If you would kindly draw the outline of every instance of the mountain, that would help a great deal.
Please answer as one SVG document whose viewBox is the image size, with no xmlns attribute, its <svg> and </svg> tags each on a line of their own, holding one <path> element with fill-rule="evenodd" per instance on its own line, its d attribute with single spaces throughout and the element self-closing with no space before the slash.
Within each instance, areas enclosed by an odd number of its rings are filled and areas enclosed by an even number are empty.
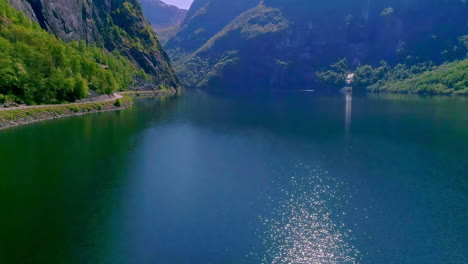
<svg viewBox="0 0 468 264">
<path fill-rule="evenodd" d="M 146 17 L 155 29 L 157 30 L 174 26 L 180 24 L 184 19 L 187 13 L 187 10 L 181 9 L 175 6 L 167 4 L 162 1 L 158 0 L 140 0 L 143 11 Z"/>
<path fill-rule="evenodd" d="M 177 79 L 168 58 L 149 23 L 144 16 L 138 0 L 103 0 L 99 1 L 77 0 L 10 0 L 10 4 L 17 9 L 22 11 L 27 17 L 36 22 L 44 29 L 66 42 L 74 41 L 83 41 L 89 45 L 102 47 L 109 51 L 118 51 L 137 65 L 153 78 L 155 83 L 173 86 L 177 86 Z"/>
<path fill-rule="evenodd" d="M 235 1 L 227 0 L 195 0 L 192 5 L 180 27 L 179 31 L 164 45 L 171 50 L 180 48 L 185 52 L 193 52 L 199 48 L 234 19 L 242 13 L 250 8 L 255 7 L 258 3 L 258 1 L 252 0 L 239 0 Z"/>
<path fill-rule="evenodd" d="M 117 91 L 125 90 L 132 86 L 136 76 L 140 76 L 149 80 L 149 76 L 135 64 L 116 51 L 110 52 L 99 47 L 87 45 L 84 41 L 72 41 L 66 43 L 41 28 L 38 23 L 33 22 L 20 11 L 15 10 L 6 0 L 0 0 L 0 105 L 31 104 L 54 104 L 74 101 L 88 97 L 89 93 L 98 94 L 111 94 Z"/>
<path fill-rule="evenodd" d="M 172 58 L 175 68 L 185 85 L 193 87 L 220 86 L 272 86 L 311 85 L 315 84 L 315 72 L 343 58 L 347 58 L 352 68 L 362 64 L 377 65 L 382 59 L 391 64 L 406 63 L 411 64 L 430 60 L 437 64 L 466 55 L 458 50 L 458 38 L 468 33 L 468 2 L 464 0 L 389 0 L 385 1 L 361 0 L 260 0 L 243 0 L 237 1 L 215 0 L 195 0 L 179 30 L 166 44 L 166 49 Z"/>
<path fill-rule="evenodd" d="M 145 15 L 148 19 L 157 33 L 159 40 L 164 44 L 178 29 L 180 24 L 184 19 L 187 13 L 187 10 L 181 9 L 175 6 L 167 4 L 159 0 L 141 0 L 142 9 Z"/>
</svg>

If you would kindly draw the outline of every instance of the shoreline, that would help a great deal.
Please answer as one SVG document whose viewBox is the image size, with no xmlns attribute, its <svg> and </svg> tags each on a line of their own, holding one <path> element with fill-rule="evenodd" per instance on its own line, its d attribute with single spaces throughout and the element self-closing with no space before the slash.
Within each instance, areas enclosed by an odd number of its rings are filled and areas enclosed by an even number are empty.
<svg viewBox="0 0 468 264">
<path fill-rule="evenodd" d="M 171 95 L 176 94 L 172 91 L 127 91 L 129 92 L 116 93 L 114 98 L 99 101 L 79 103 L 75 103 L 58 105 L 50 105 L 28 106 L 9 109 L 4 109 L 0 111 L 0 131 L 5 129 L 44 121 L 75 116 L 79 116 L 89 114 L 102 112 L 117 111 L 129 108 L 133 105 L 133 98 L 137 98 L 141 96 L 156 96 Z"/>
</svg>

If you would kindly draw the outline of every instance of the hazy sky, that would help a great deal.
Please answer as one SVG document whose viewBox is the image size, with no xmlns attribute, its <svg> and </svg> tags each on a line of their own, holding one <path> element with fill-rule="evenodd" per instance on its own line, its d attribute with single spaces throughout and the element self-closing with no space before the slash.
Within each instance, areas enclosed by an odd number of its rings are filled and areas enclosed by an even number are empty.
<svg viewBox="0 0 468 264">
<path fill-rule="evenodd" d="M 192 4 L 193 0 L 161 0 L 164 2 L 168 4 L 174 5 L 184 9 L 189 9 L 190 5 Z"/>
</svg>

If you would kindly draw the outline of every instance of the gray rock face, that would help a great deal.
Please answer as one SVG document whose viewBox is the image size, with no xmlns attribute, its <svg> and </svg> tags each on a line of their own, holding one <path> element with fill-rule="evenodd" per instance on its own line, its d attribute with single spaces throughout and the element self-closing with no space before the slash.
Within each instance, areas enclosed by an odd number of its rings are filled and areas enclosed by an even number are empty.
<svg viewBox="0 0 468 264">
<path fill-rule="evenodd" d="M 35 14 L 30 4 L 30 3 L 25 0 L 10 0 L 10 4 L 16 9 L 21 11 L 27 15 L 30 18 L 35 21 L 37 21 L 36 15 Z"/>
<path fill-rule="evenodd" d="M 99 17 L 99 11 L 93 6 L 92 1 L 84 0 L 10 0 L 13 7 L 24 12 L 28 17 L 40 23 L 43 28 L 66 41 L 77 40 L 84 40 L 88 43 L 100 43 L 103 39 L 98 30 L 97 24 L 93 23 L 93 18 Z M 107 1 L 110 8 L 110 1 Z"/>
<path fill-rule="evenodd" d="M 168 58 L 143 14 L 138 0 L 37 0 L 9 0 L 13 7 L 24 12 L 29 18 L 38 22 L 44 29 L 65 41 L 84 41 L 89 44 L 101 46 L 111 51 L 118 50 L 155 78 L 156 82 L 177 86 L 177 80 Z"/>
</svg>

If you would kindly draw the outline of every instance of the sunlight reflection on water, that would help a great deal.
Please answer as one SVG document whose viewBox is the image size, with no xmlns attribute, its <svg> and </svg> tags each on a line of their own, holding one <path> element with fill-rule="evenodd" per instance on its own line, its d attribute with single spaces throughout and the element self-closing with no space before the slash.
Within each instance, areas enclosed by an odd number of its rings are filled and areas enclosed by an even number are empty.
<svg viewBox="0 0 468 264">
<path fill-rule="evenodd" d="M 346 215 L 344 208 L 349 205 L 352 191 L 347 190 L 346 184 L 329 176 L 327 172 L 300 163 L 294 167 L 290 180 L 285 186 L 283 182 L 276 192 L 280 193 L 279 198 L 267 197 L 269 204 L 266 212 L 258 217 L 263 224 L 265 229 L 259 234 L 263 242 L 263 255 L 258 256 L 262 263 L 269 264 L 308 264 L 319 263 L 334 264 L 355 263 L 359 261 L 360 252 L 352 244 L 354 239 L 352 230 L 345 225 L 343 219 Z"/>
<path fill-rule="evenodd" d="M 347 138 L 349 138 L 350 134 L 351 125 L 352 119 L 352 95 L 349 93 L 348 92 L 345 96 L 346 103 L 345 108 L 345 133 Z"/>
</svg>

